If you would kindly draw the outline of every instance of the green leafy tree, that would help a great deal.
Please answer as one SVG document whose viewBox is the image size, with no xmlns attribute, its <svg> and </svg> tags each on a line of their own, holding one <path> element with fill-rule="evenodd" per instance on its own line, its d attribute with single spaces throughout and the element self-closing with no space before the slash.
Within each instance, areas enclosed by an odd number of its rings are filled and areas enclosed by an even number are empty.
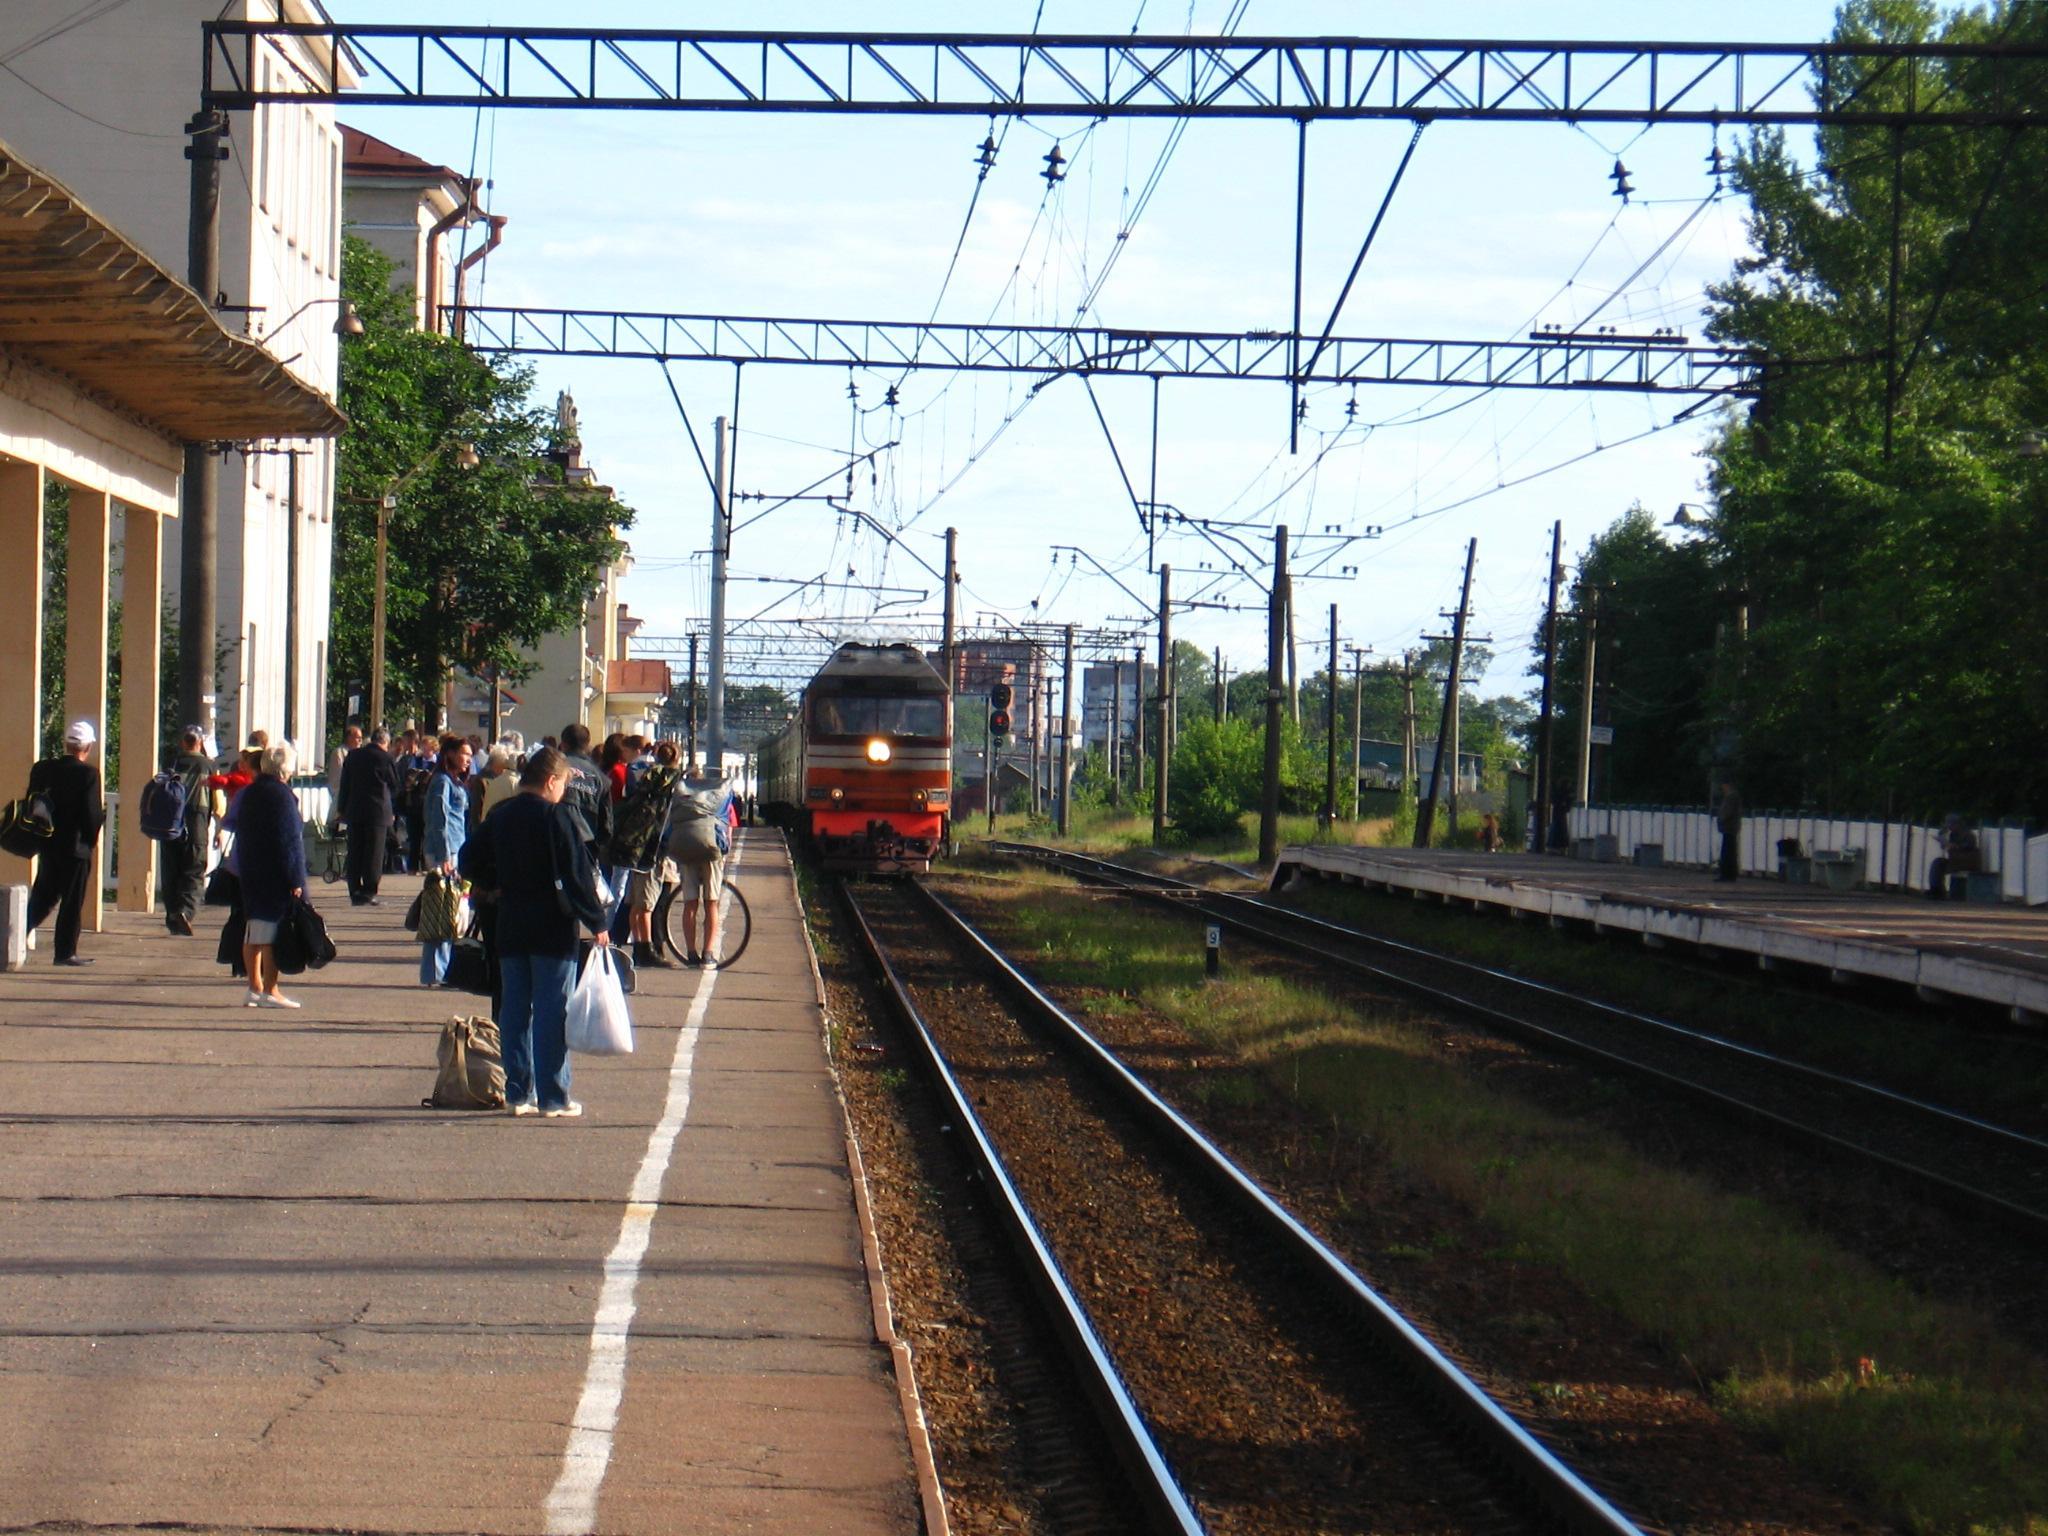
<svg viewBox="0 0 2048 1536">
<path fill-rule="evenodd" d="M 566 484 L 561 464 L 550 457 L 552 416 L 532 405 L 532 371 L 483 358 L 450 339 L 414 330 L 411 293 L 392 286 L 392 264 L 364 241 L 345 238 L 342 291 L 363 319 L 364 333 L 342 341 L 340 403 L 350 422 L 337 461 L 332 676 L 337 698 L 330 712 L 338 731 L 349 683 L 369 677 L 377 515 L 381 497 L 396 495 L 387 530 L 386 700 L 412 698 L 430 719 L 450 667 L 517 680 L 526 670 L 519 653 L 545 635 L 581 624 L 588 590 L 603 567 L 618 556 L 615 531 L 630 526 L 634 514 L 601 489 Z M 471 444 L 480 462 L 468 470 L 457 463 L 461 444 Z"/>
<path fill-rule="evenodd" d="M 1711 291 L 1710 335 L 1772 359 L 1755 406 L 1724 418 L 1710 455 L 1714 510 L 1704 542 L 1719 585 L 1747 598 L 1747 636 L 1735 666 L 1715 669 L 1691 736 L 1725 720 L 1751 803 L 2048 815 L 2048 620 L 2027 575 L 2048 565 L 2048 463 L 2028 452 L 2029 432 L 2048 424 L 2048 308 L 2042 304 L 2048 246 L 2048 141 L 2020 131 L 1822 128 L 1813 172 L 1795 162 L 1781 133 L 1758 131 L 1738 156 L 1734 183 L 1748 199 L 1754 255 Z M 1834 60 L 1832 90 L 1876 109 L 1916 96 L 1964 114 L 1996 89 L 2010 101 L 2048 91 L 2039 62 L 2014 60 L 1993 73 L 1934 62 L 1906 72 L 1879 56 Z M 1946 13 L 1926 0 L 1850 0 L 1835 33 L 1841 41 L 2048 40 L 2048 6 L 2000 3 Z M 1902 209 L 1894 258 L 1894 198 Z"/>
</svg>

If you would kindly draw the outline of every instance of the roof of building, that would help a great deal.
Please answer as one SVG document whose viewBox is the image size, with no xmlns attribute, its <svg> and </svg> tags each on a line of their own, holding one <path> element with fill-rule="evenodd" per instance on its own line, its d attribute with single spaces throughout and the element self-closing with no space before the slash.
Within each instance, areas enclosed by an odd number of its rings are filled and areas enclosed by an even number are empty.
<svg viewBox="0 0 2048 1536">
<path fill-rule="evenodd" d="M 0 350 L 69 381 L 88 396 L 177 440 L 195 442 L 337 435 L 347 423 L 333 402 L 294 376 L 265 349 L 226 330 L 199 295 L 172 276 L 49 175 L 24 162 L 0 142 Z"/>
<path fill-rule="evenodd" d="M 468 179 L 449 167 L 431 163 L 348 124 L 341 123 L 344 174 L 350 176 L 387 177 L 411 181 L 446 181 L 461 185 Z"/>
<path fill-rule="evenodd" d="M 611 659 L 607 667 L 606 690 L 610 695 L 644 695 L 664 698 L 671 690 L 671 676 L 668 664 L 660 659 Z"/>
</svg>

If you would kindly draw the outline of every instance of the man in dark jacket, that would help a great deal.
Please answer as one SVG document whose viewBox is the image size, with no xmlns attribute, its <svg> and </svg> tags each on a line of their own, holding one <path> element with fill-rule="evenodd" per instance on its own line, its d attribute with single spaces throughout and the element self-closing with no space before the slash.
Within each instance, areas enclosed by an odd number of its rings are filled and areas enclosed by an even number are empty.
<svg viewBox="0 0 2048 1536">
<path fill-rule="evenodd" d="M 89 761 L 97 738 L 91 722 L 73 721 L 63 735 L 64 755 L 35 763 L 27 786 L 31 796 L 42 792 L 49 800 L 54 831 L 46 851 L 40 854 L 27 912 L 27 925 L 32 933 L 54 909 L 56 913 L 55 964 L 68 967 L 90 965 L 92 960 L 77 954 L 85 895 L 95 846 L 106 817 L 99 773 Z"/>
<path fill-rule="evenodd" d="M 209 780 L 214 768 L 205 751 L 205 734 L 197 725 L 184 728 L 177 753 L 166 767 L 179 778 L 185 789 L 185 815 L 183 836 L 162 842 L 162 881 L 166 907 L 165 925 L 172 934 L 193 935 L 193 920 L 202 901 L 211 821 Z"/>
<path fill-rule="evenodd" d="M 613 816 L 610 779 L 590 754 L 591 733 L 582 723 L 571 723 L 560 733 L 561 750 L 570 773 L 570 780 L 562 800 L 581 820 L 586 832 L 585 843 L 594 861 L 611 841 Z"/>
<path fill-rule="evenodd" d="M 390 733 L 380 726 L 373 731 L 369 742 L 350 751 L 341 768 L 339 810 L 348 825 L 346 879 L 351 905 L 378 905 L 385 849 L 393 819 L 395 797 L 399 789 L 399 771 L 389 749 Z"/>
</svg>

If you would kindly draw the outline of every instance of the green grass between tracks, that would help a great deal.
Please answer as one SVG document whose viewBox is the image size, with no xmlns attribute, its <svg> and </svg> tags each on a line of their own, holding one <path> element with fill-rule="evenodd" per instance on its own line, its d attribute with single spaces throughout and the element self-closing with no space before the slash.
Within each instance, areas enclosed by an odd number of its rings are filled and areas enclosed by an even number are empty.
<svg viewBox="0 0 2048 1536">
<path fill-rule="evenodd" d="M 2048 1365 L 2004 1343 L 1984 1319 L 1918 1294 L 1759 1202 L 1730 1194 L 1684 1172 L 1646 1165 L 1614 1137 L 1489 1088 L 1436 1056 L 1425 1031 L 1283 978 L 1260 974 L 1238 949 L 1229 979 L 1205 986 L 1192 924 L 1074 894 L 1058 877 L 1027 871 L 975 885 L 975 896 L 996 905 L 1003 941 L 1046 981 L 1086 989 L 1095 1013 L 1151 1009 L 1240 1060 L 1243 1070 L 1202 1090 L 1236 1104 L 1285 1101 L 1352 1141 L 1427 1181 L 1499 1230 L 1507 1246 L 1553 1266 L 1701 1376 L 1726 1415 L 1778 1441 L 1797 1462 L 1849 1486 L 1910 1529 L 1967 1536 L 2039 1536 L 2048 1523 Z"/>
</svg>

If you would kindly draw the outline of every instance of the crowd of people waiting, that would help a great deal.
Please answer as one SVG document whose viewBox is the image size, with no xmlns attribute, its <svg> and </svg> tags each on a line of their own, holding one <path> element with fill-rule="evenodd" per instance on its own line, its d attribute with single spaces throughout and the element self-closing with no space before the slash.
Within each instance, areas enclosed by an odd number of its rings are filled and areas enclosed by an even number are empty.
<svg viewBox="0 0 2048 1536">
<path fill-rule="evenodd" d="M 628 942 L 635 967 L 672 967 L 653 937 L 653 912 L 667 886 L 679 885 L 691 936 L 685 962 L 714 967 L 724 844 L 677 833 L 675 806 L 696 823 L 710 804 L 719 822 L 737 822 L 736 806 L 721 787 L 687 794 L 677 744 L 614 733 L 593 752 L 591 732 L 578 722 L 530 750 L 515 736 L 488 747 L 465 736 L 408 730 L 394 743 L 387 729 L 349 725 L 326 766 L 331 808 L 327 836 L 346 841 L 346 890 L 353 906 L 380 906 L 383 875 L 404 872 L 469 890 L 486 955 L 512 1113 L 573 1116 L 564 1022 L 583 947 Z M 192 937 L 202 904 L 227 907 L 218 957 L 247 987 L 245 1007 L 298 1009 L 279 987 L 278 935 L 309 886 L 303 811 L 290 784 L 299 762 L 291 744 L 254 731 L 242 751 L 222 760 L 199 726 L 182 731 L 157 782 L 176 785 L 177 819 L 163 828 L 143 827 L 159 843 L 166 929 Z M 29 788 L 48 804 L 55 831 L 40 858 L 27 916 L 31 933 L 55 910 L 57 964 L 90 965 L 77 951 L 87 873 L 105 817 L 89 721 L 68 727 L 62 755 L 37 764 Z M 433 989 L 446 984 L 452 936 L 437 933 L 421 940 L 420 984 Z"/>
</svg>

